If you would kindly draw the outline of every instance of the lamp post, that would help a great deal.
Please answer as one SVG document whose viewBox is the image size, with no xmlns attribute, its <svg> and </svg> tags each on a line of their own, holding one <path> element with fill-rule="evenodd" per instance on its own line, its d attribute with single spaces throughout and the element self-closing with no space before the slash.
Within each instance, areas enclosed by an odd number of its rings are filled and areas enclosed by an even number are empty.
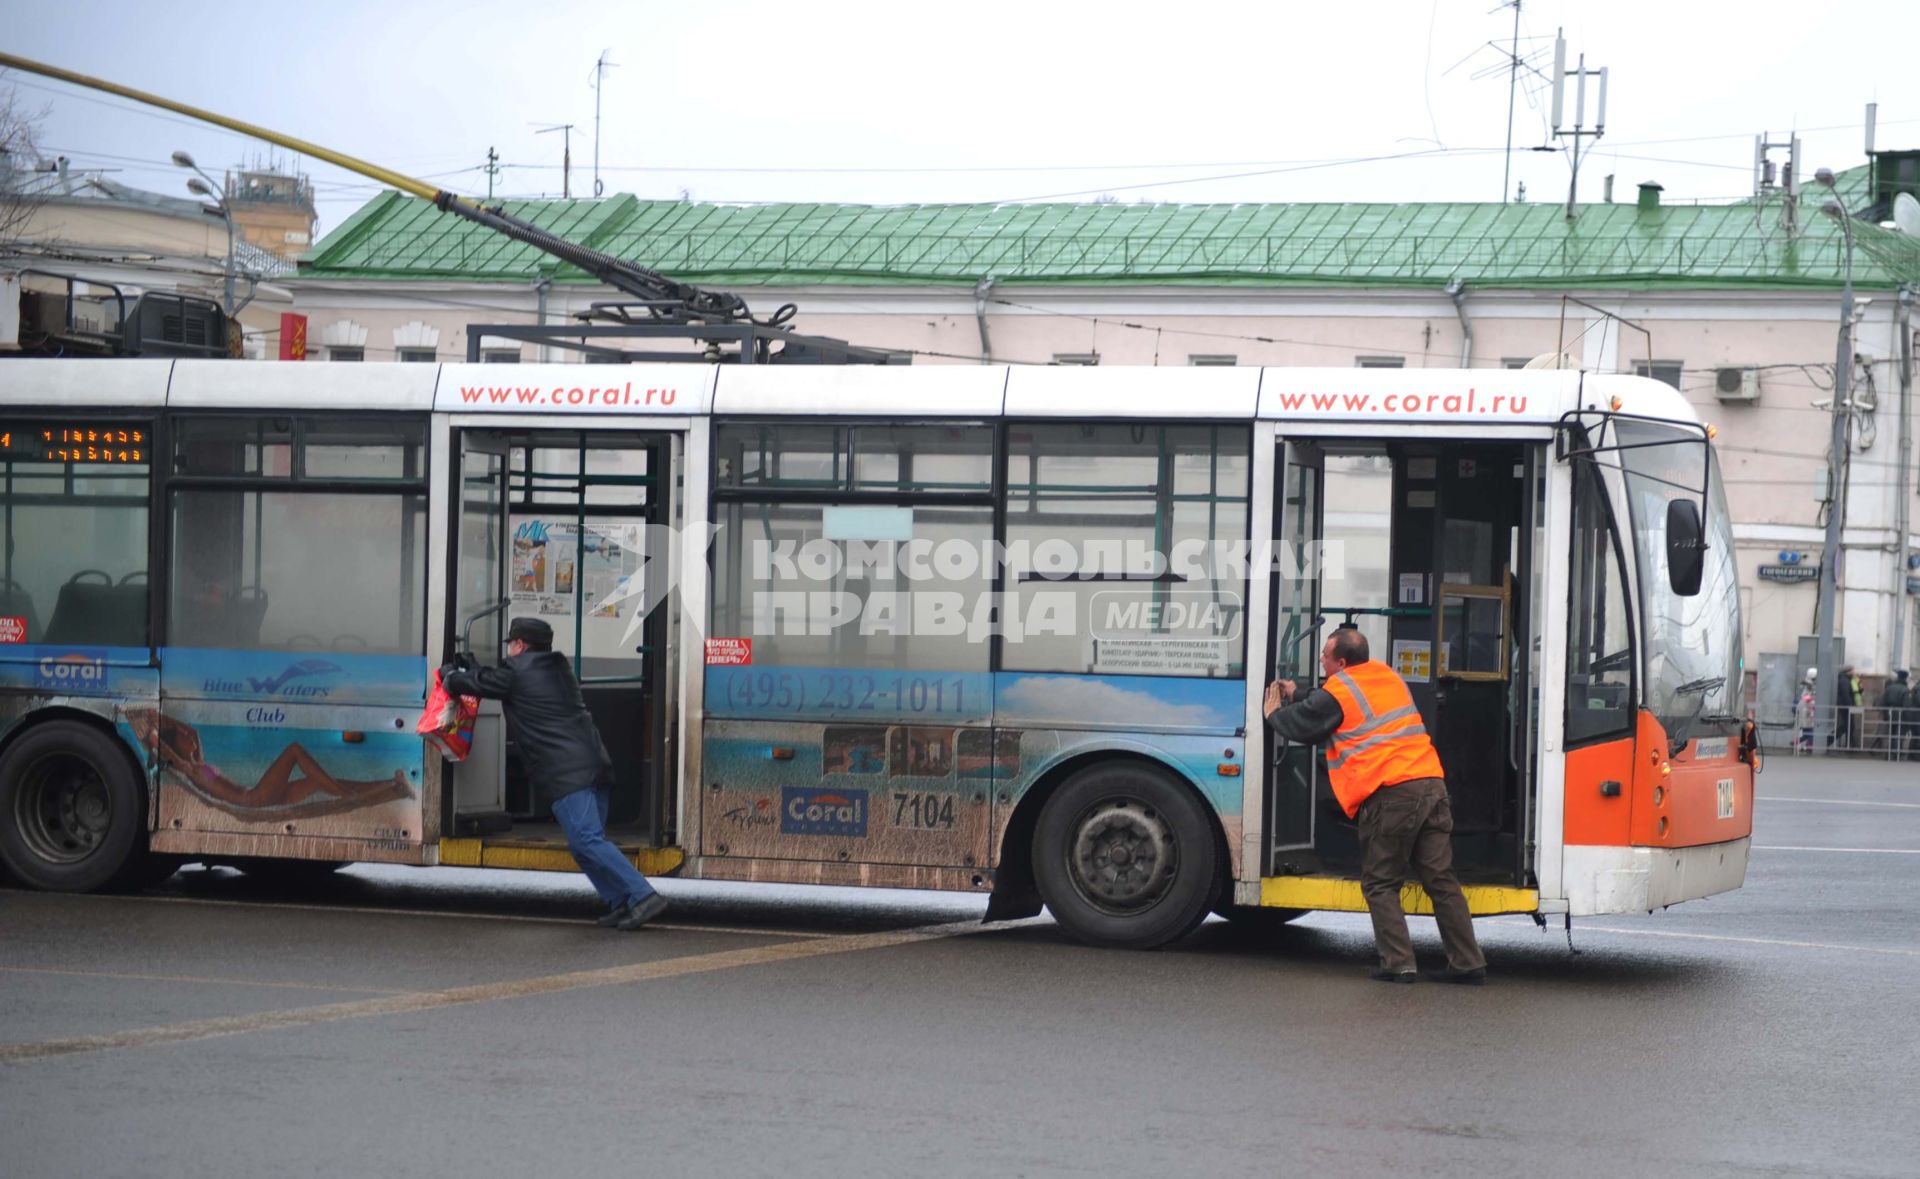
<svg viewBox="0 0 1920 1179">
<path fill-rule="evenodd" d="M 1845 499 L 1842 472 L 1847 457 L 1854 302 L 1852 278 L 1853 240 L 1851 218 L 1838 199 L 1829 199 L 1821 210 L 1839 222 L 1844 236 L 1844 275 L 1837 348 L 1835 383 L 1831 417 L 1829 511 L 1824 534 L 1816 625 L 1817 650 L 1816 715 L 1818 693 L 1827 692 L 1836 703 L 1842 697 L 1836 683 L 1834 626 Z M 1835 176 L 1824 167 L 1816 173 L 1816 181 L 1833 190 Z M 1825 729 L 1830 747 L 1839 715 L 1836 709 Z"/>
<path fill-rule="evenodd" d="M 226 222 L 227 244 L 224 265 L 224 292 L 223 315 L 230 320 L 235 314 L 234 221 L 230 206 L 210 177 L 198 167 L 192 156 L 185 151 L 175 150 L 171 157 L 173 164 L 197 173 L 187 184 L 188 191 L 212 200 Z"/>
</svg>

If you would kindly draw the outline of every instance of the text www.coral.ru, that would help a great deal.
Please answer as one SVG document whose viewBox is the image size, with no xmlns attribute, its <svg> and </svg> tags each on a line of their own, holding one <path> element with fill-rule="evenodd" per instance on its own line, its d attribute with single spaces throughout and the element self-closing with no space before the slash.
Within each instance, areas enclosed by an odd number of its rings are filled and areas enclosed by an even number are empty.
<svg viewBox="0 0 1920 1179">
<path fill-rule="evenodd" d="M 1371 394 L 1301 393 L 1277 394 L 1280 410 L 1355 413 L 1525 415 L 1529 400 L 1528 396 L 1501 394 L 1481 395 L 1473 388 L 1464 393 L 1434 394 L 1389 394 L 1377 397 Z"/>
<path fill-rule="evenodd" d="M 464 403 L 583 407 L 619 407 L 636 408 L 673 406 L 678 396 L 677 388 L 635 388 L 631 381 L 621 385 L 602 387 L 561 386 L 548 388 L 536 386 L 460 386 L 460 398 Z"/>
</svg>

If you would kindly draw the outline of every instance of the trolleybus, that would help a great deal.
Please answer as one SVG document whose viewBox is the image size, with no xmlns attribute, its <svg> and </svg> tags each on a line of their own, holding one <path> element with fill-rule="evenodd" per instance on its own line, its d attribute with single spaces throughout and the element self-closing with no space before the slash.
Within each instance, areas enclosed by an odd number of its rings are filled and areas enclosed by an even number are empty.
<svg viewBox="0 0 1920 1179">
<path fill-rule="evenodd" d="M 574 870 L 493 704 L 482 707 L 466 759 L 447 762 L 414 732 L 430 669 L 463 646 L 497 660 L 508 615 L 537 614 L 551 623 L 616 763 L 610 834 L 643 871 L 689 878 L 948 889 L 989 894 L 989 919 L 1050 911 L 1071 934 L 1098 944 L 1149 948 L 1181 936 L 1212 912 L 1252 918 L 1361 909 L 1355 831 L 1332 802 L 1321 751 L 1278 743 L 1262 722 L 1262 687 L 1277 675 L 1310 680 L 1328 628 L 1353 624 L 1408 682 L 1448 773 L 1456 860 L 1474 914 L 1584 915 L 1650 909 L 1739 887 L 1747 864 L 1756 756 L 1744 717 L 1737 567 L 1709 430 L 1674 389 L 1641 377 L 1561 371 L 931 367 L 332 365 L 181 360 L 18 361 L 0 368 L 0 862 L 26 886 L 76 891 L 135 885 L 190 861 L 319 874 L 349 861 Z"/>
</svg>

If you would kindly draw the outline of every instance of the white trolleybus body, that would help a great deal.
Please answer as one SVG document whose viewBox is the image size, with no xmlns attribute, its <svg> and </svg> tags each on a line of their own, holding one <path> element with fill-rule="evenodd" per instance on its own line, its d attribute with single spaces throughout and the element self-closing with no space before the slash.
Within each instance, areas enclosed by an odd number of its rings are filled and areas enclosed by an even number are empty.
<svg viewBox="0 0 1920 1179">
<path fill-rule="evenodd" d="M 371 365 L 50 359 L 0 367 L 6 570 L 0 598 L 0 858 L 28 885 L 83 890 L 150 877 L 192 860 L 287 872 L 361 861 L 573 870 L 495 706 L 483 706 L 466 760 L 447 763 L 415 733 L 429 669 L 463 646 L 497 660 L 506 616 L 531 613 L 551 622 L 617 765 L 610 831 L 644 871 L 696 878 L 920 887 L 991 893 L 990 917 L 1050 911 L 1078 937 L 1140 947 L 1179 937 L 1205 916 L 1361 909 L 1354 830 L 1332 805 L 1321 751 L 1272 740 L 1259 707 L 1269 678 L 1313 679 L 1328 628 L 1352 623 L 1409 683 L 1448 772 L 1458 865 L 1474 912 L 1580 915 L 1650 909 L 1739 887 L 1745 874 L 1753 792 L 1731 530 L 1707 429 L 1675 390 L 1643 378 L 1547 371 L 890 367 Z"/>
</svg>

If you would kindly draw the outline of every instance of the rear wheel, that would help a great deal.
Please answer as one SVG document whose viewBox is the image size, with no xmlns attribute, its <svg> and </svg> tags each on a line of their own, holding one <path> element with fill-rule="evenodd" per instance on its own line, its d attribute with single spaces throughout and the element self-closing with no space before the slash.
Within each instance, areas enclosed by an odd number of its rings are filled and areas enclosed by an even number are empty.
<svg viewBox="0 0 1920 1179">
<path fill-rule="evenodd" d="M 90 892 L 120 882 L 144 864 L 145 794 L 139 777 L 119 741 L 85 723 L 61 720 L 36 725 L 17 739 L 0 758 L 0 859 L 17 879 L 32 887 L 61 891 Z"/>
<path fill-rule="evenodd" d="M 1204 919 L 1219 889 L 1219 873 L 1212 816 L 1194 793 L 1158 769 L 1140 763 L 1112 762 L 1085 769 L 1064 783 L 1044 807 L 1037 824 L 1033 849 L 1035 881 L 1054 918 L 1076 938 L 1094 945 L 1138 949 L 1155 948 L 1188 934 Z"/>
</svg>

